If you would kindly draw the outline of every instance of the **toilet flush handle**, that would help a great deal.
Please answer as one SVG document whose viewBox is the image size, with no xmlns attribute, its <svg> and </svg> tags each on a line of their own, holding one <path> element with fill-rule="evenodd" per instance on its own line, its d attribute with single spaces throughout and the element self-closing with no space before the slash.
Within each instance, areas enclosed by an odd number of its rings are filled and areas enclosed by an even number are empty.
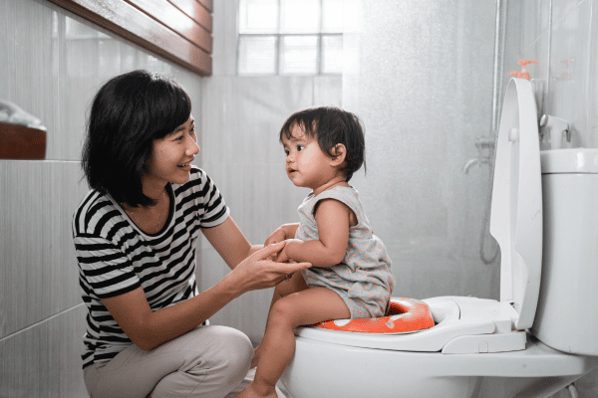
<svg viewBox="0 0 598 398">
<path fill-rule="evenodd" d="M 555 116 L 544 114 L 540 120 L 540 127 L 546 128 L 550 131 L 551 145 L 551 149 L 560 149 L 562 146 L 562 141 L 563 133 L 565 133 L 566 138 L 567 142 L 571 142 L 571 135 L 568 123 L 567 121 L 561 118 Z"/>
</svg>

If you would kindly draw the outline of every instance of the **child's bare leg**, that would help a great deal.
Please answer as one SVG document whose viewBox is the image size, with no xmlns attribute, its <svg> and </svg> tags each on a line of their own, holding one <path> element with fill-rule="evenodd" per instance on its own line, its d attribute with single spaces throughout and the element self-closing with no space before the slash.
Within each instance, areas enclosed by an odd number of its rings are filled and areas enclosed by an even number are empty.
<svg viewBox="0 0 598 398">
<path fill-rule="evenodd" d="M 251 385 L 236 397 L 276 397 L 275 385 L 293 356 L 295 348 L 295 338 L 293 329 L 301 325 L 311 324 L 330 319 L 344 319 L 350 317 L 350 311 L 340 297 L 334 292 L 325 288 L 313 288 L 291 294 L 278 300 L 271 309 L 264 338 L 261 345 L 261 351 L 255 378 Z"/>
<path fill-rule="evenodd" d="M 308 287 L 301 273 L 302 272 L 296 272 L 289 281 L 284 281 L 278 284 L 275 288 L 272 299 L 269 312 L 276 302 L 283 297 L 296 292 L 308 289 Z M 250 368 L 256 367 L 262 350 L 260 345 L 254 349 L 254 356 L 251 362 Z"/>
</svg>

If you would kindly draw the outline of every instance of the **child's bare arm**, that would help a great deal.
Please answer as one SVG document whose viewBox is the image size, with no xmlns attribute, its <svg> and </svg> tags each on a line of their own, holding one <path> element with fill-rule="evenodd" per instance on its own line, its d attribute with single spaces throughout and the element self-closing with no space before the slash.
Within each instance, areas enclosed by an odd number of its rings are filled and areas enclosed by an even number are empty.
<svg viewBox="0 0 598 398">
<path fill-rule="evenodd" d="M 273 232 L 266 240 L 264 246 L 281 242 L 282 240 L 293 239 L 295 235 L 295 233 L 299 226 L 299 223 L 293 224 L 286 224 L 282 225 Z"/>
<path fill-rule="evenodd" d="M 279 262 L 282 256 L 298 262 L 303 262 L 307 261 L 311 263 L 316 267 L 329 267 L 340 263 L 344 257 L 347 249 L 352 211 L 343 203 L 333 199 L 324 199 L 318 203 L 318 205 L 315 216 L 318 229 L 319 239 L 307 241 L 292 240 L 288 242 L 279 256 Z"/>
</svg>

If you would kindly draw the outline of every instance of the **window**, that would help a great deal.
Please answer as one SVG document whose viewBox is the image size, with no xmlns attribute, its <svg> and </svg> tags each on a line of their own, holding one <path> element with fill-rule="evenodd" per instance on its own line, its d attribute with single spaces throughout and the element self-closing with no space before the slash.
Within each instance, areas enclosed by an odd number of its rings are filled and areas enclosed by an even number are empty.
<svg viewBox="0 0 598 398">
<path fill-rule="evenodd" d="M 343 30 L 343 0 L 239 0 L 239 9 L 238 74 L 243 75 L 268 75 L 277 74 L 284 75 L 307 74 L 338 74 L 342 72 Z"/>
</svg>

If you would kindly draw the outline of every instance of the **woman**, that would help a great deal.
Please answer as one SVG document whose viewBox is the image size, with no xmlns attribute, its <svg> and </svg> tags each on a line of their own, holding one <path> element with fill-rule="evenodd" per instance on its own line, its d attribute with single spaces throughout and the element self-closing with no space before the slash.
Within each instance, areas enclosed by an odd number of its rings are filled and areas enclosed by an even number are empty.
<svg viewBox="0 0 598 398">
<path fill-rule="evenodd" d="M 251 246 L 232 219 L 219 191 L 204 171 L 190 165 L 198 151 L 190 98 L 183 88 L 166 77 L 142 71 L 134 71 L 114 78 L 100 89 L 92 104 L 82 162 L 86 178 L 92 189 L 79 205 L 73 220 L 73 237 L 79 265 L 83 300 L 88 310 L 83 363 L 85 384 L 92 398 L 111 397 L 222 397 L 240 390 L 254 353 L 249 340 L 243 333 L 228 327 L 204 325 L 207 319 L 235 298 L 248 291 L 274 286 L 295 272 L 308 268 L 311 264 L 282 264 L 268 259 L 284 247 L 284 243 L 265 247 Z M 201 231 L 232 270 L 218 284 L 198 294 L 195 277 L 195 248 Z"/>
</svg>

